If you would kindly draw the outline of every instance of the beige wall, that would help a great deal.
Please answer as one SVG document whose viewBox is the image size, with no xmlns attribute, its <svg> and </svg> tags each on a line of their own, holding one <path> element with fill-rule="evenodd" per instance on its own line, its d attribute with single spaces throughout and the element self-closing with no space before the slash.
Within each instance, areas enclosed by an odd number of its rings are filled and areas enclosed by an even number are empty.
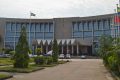
<svg viewBox="0 0 120 80">
<path fill-rule="evenodd" d="M 72 37 L 72 22 L 68 19 L 60 18 L 56 18 L 55 20 L 54 18 L 55 26 L 55 38 L 58 39 L 71 39 Z"/>
</svg>

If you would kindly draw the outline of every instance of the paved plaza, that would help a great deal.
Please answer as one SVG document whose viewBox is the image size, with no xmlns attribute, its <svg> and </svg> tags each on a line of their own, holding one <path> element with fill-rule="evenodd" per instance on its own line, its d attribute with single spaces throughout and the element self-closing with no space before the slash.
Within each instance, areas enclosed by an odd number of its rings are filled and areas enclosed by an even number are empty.
<svg viewBox="0 0 120 80">
<path fill-rule="evenodd" d="M 71 62 L 64 64 L 53 67 L 47 68 L 43 70 L 31 73 L 24 74 L 20 74 L 14 75 L 14 78 L 8 80 L 113 80 L 111 76 L 105 68 L 103 64 L 101 59 L 72 59 L 72 62 Z"/>
</svg>

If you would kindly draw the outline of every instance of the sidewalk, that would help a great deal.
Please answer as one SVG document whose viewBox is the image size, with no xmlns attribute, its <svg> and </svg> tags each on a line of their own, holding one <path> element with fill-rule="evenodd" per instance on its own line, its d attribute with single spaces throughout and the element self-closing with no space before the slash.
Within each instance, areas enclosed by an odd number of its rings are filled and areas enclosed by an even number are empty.
<svg viewBox="0 0 120 80">
<path fill-rule="evenodd" d="M 8 80 L 113 80 L 109 73 L 107 71 L 102 63 L 102 60 L 98 59 L 78 59 L 76 60 L 72 60 L 72 62 L 65 64 L 59 65 L 55 67 L 46 68 L 46 69 L 39 71 L 31 73 L 25 74 L 19 74 L 14 76 L 14 78 Z"/>
</svg>

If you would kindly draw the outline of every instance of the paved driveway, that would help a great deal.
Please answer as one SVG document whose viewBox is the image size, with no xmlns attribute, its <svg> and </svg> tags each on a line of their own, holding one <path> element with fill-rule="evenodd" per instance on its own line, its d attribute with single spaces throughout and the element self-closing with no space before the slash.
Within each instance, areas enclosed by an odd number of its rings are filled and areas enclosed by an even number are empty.
<svg viewBox="0 0 120 80">
<path fill-rule="evenodd" d="M 65 64 L 59 65 L 55 67 L 47 68 L 43 70 L 31 73 L 25 74 L 21 74 L 15 75 L 13 79 L 8 79 L 11 80 L 113 80 L 108 72 L 107 72 L 102 63 L 102 60 L 98 59 L 75 59 L 77 60 L 72 60 L 72 62 Z"/>
</svg>

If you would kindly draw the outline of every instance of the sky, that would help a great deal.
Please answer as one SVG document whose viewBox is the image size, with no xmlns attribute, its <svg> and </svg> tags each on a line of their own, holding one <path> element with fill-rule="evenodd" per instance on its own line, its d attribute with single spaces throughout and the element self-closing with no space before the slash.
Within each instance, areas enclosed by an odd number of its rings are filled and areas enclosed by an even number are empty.
<svg viewBox="0 0 120 80">
<path fill-rule="evenodd" d="M 0 17 L 17 18 L 29 18 L 30 16 L 30 12 L 32 12 L 36 14 L 36 16 L 31 18 L 49 18 L 66 17 L 78 17 L 91 16 L 107 14 L 114 13 L 114 9 L 116 8 L 116 3 L 117 5 L 119 1 L 117 0 L 0 0 Z"/>
</svg>

